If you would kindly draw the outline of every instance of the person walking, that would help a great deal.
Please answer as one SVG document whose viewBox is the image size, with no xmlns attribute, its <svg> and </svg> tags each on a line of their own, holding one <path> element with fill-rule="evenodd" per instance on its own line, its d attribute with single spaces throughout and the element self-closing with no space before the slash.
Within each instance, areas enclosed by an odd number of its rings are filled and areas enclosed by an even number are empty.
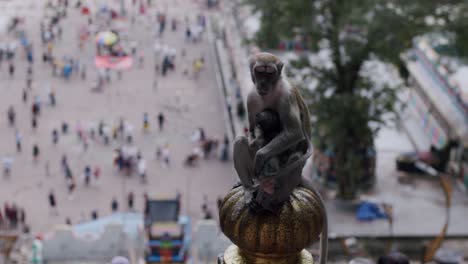
<svg viewBox="0 0 468 264">
<path fill-rule="evenodd" d="M 10 207 L 8 202 L 4 202 L 4 209 L 5 221 L 7 224 L 10 220 L 10 215 L 11 213 L 10 214 L 10 210 L 11 212 Z"/>
<path fill-rule="evenodd" d="M 163 129 L 163 128 L 165 121 L 165 117 L 163 113 L 161 111 L 158 115 L 158 117 L 159 129 L 161 132 Z"/>
<path fill-rule="evenodd" d="M 69 200 L 73 200 L 73 195 L 76 185 L 75 181 L 72 175 L 71 175 L 71 171 L 68 167 L 68 170 L 70 174 L 68 175 L 67 176 L 67 182 L 68 194 L 68 198 Z"/>
<path fill-rule="evenodd" d="M 76 131 L 78 139 L 81 142 L 83 139 L 83 135 L 84 133 L 80 122 L 78 120 L 76 127 Z"/>
<path fill-rule="evenodd" d="M 45 173 L 48 178 L 51 174 L 50 173 L 50 162 L 47 160 L 45 164 Z"/>
<path fill-rule="evenodd" d="M 136 41 L 132 41 L 130 44 L 131 52 L 132 56 L 135 57 L 137 53 L 137 49 L 138 43 Z"/>
<path fill-rule="evenodd" d="M 63 154 L 61 160 L 61 166 L 64 171 L 65 171 L 68 166 L 68 162 L 67 157 L 65 154 Z"/>
<path fill-rule="evenodd" d="M 200 143 L 202 143 L 206 141 L 207 139 L 206 133 L 204 129 L 205 128 L 200 127 L 199 129 L 200 135 L 200 140 L 199 138 Z"/>
<path fill-rule="evenodd" d="M 58 215 L 58 211 L 56 202 L 56 198 L 53 190 L 51 190 L 48 196 L 49 203 L 50 209 L 51 214 L 56 215 Z"/>
<path fill-rule="evenodd" d="M 34 102 L 31 107 L 32 116 L 35 117 L 37 117 L 39 114 L 39 110 L 38 105 Z"/>
<path fill-rule="evenodd" d="M 65 134 L 69 133 L 68 132 L 68 127 L 69 127 L 67 122 L 63 121 L 62 123 L 61 130 L 62 128 L 62 133 Z"/>
<path fill-rule="evenodd" d="M 118 135 L 122 137 L 124 136 L 125 126 L 125 122 L 123 118 L 120 118 L 118 128 Z"/>
<path fill-rule="evenodd" d="M 112 213 L 114 213 L 118 211 L 118 202 L 116 198 L 115 197 L 112 199 L 111 206 Z"/>
<path fill-rule="evenodd" d="M 37 162 L 39 157 L 40 152 L 39 149 L 38 145 L 36 144 L 34 144 L 33 147 L 33 156 L 34 162 Z"/>
<path fill-rule="evenodd" d="M 110 69 L 107 68 L 104 73 L 105 75 L 106 84 L 110 84 L 111 82 L 111 74 Z"/>
<path fill-rule="evenodd" d="M 104 136 L 104 128 L 105 126 L 104 121 L 101 120 L 98 125 L 98 135 L 102 137 Z"/>
<path fill-rule="evenodd" d="M 3 159 L 3 171 L 4 177 L 9 177 L 11 173 L 12 163 L 13 165 L 13 159 L 11 157 L 7 156 L 6 155 Z"/>
<path fill-rule="evenodd" d="M 34 60 L 33 56 L 32 49 L 28 49 L 27 54 L 27 60 L 29 64 L 33 64 Z"/>
<path fill-rule="evenodd" d="M 47 63 L 49 59 L 49 58 L 46 52 L 43 52 L 42 57 L 42 61 L 43 63 Z"/>
<path fill-rule="evenodd" d="M 143 50 L 141 51 L 140 52 L 138 60 L 139 64 L 138 63 L 139 68 L 143 68 L 144 64 L 144 55 L 145 57 Z"/>
<path fill-rule="evenodd" d="M 36 131 L 38 125 L 37 118 L 38 117 L 34 116 L 32 118 L 31 124 L 34 131 Z"/>
<path fill-rule="evenodd" d="M 83 147 L 83 151 L 86 152 L 89 146 L 89 142 L 87 137 L 84 133 L 82 139 Z"/>
<path fill-rule="evenodd" d="M 24 227 L 26 224 L 26 215 L 25 210 L 24 208 L 20 208 L 18 212 L 18 219 L 20 224 Z"/>
<path fill-rule="evenodd" d="M 32 77 L 33 73 L 33 69 L 31 65 L 29 65 L 27 69 L 27 77 Z"/>
<path fill-rule="evenodd" d="M 95 166 L 94 173 L 95 182 L 98 183 L 99 177 L 100 179 L 101 171 L 101 170 L 99 166 Z"/>
<path fill-rule="evenodd" d="M 49 92 L 49 98 L 50 104 L 51 106 L 55 106 L 56 105 L 56 101 L 55 90 L 52 88 Z"/>
<path fill-rule="evenodd" d="M 148 132 L 149 128 L 149 118 L 148 113 L 145 112 L 143 115 L 143 130 L 144 132 Z"/>
<path fill-rule="evenodd" d="M 91 175 L 91 168 L 90 166 L 86 166 L 84 170 L 84 181 L 86 186 L 89 186 L 90 185 Z"/>
<path fill-rule="evenodd" d="M 21 152 L 22 148 L 22 136 L 20 132 L 18 131 L 17 130 L 15 136 L 16 146 L 17 152 Z"/>
<path fill-rule="evenodd" d="M 2 64 L 4 57 L 5 53 L 3 45 L 1 45 L 0 48 L 0 69 Z"/>
<path fill-rule="evenodd" d="M 91 213 L 91 219 L 93 220 L 97 220 L 98 218 L 98 211 L 96 210 L 92 210 Z"/>
<path fill-rule="evenodd" d="M 191 42 L 192 38 L 192 34 L 191 29 L 190 27 L 187 27 L 185 33 L 185 41 L 187 42 Z"/>
<path fill-rule="evenodd" d="M 6 221 L 3 216 L 1 209 L 0 212 L 0 228 L 2 228 L 6 225 Z"/>
<path fill-rule="evenodd" d="M 84 64 L 81 68 L 81 78 L 82 80 L 86 80 L 86 65 Z"/>
<path fill-rule="evenodd" d="M 97 140 L 96 139 L 96 134 L 94 128 L 91 128 L 89 132 L 90 139 L 93 141 Z"/>
<path fill-rule="evenodd" d="M 27 76 L 26 83 L 26 88 L 30 90 L 32 89 L 32 76 Z"/>
<path fill-rule="evenodd" d="M 229 157 L 229 139 L 227 135 L 225 135 L 224 138 L 222 147 L 221 151 L 220 160 L 223 161 L 228 161 Z"/>
<path fill-rule="evenodd" d="M 67 164 L 64 170 L 66 180 L 71 179 L 73 178 L 73 174 L 70 167 Z"/>
<path fill-rule="evenodd" d="M 38 116 L 40 115 L 41 109 L 41 100 L 39 95 L 37 95 L 34 97 L 33 108 L 33 114 L 37 115 Z"/>
<path fill-rule="evenodd" d="M 11 210 L 10 220 L 10 224 L 12 228 L 16 229 L 18 221 L 18 210 L 17 206 L 13 203 L 10 210 Z"/>
<path fill-rule="evenodd" d="M 142 158 L 140 158 L 137 165 L 138 172 L 140 179 L 141 182 L 144 183 L 146 182 L 146 161 Z"/>
<path fill-rule="evenodd" d="M 131 211 L 135 210 L 134 209 L 134 196 L 133 192 L 129 192 L 127 196 L 127 201 L 128 209 Z"/>
<path fill-rule="evenodd" d="M 14 106 L 10 106 L 7 112 L 8 122 L 9 120 L 9 125 L 13 127 L 15 125 L 16 117 L 16 113 L 13 107 Z"/>
<path fill-rule="evenodd" d="M 158 145 L 156 148 L 156 154 L 155 152 L 156 156 L 155 155 L 156 159 L 156 160 L 160 161 L 162 156 L 162 148 Z"/>
<path fill-rule="evenodd" d="M 169 69 L 170 65 L 170 63 L 169 56 L 165 55 L 162 64 L 162 75 L 165 76 L 166 76 L 167 70 Z"/>
<path fill-rule="evenodd" d="M 165 166 L 169 166 L 170 164 L 170 153 L 169 144 L 166 144 L 162 150 L 162 155 Z"/>
<path fill-rule="evenodd" d="M 52 140 L 54 145 L 56 145 L 58 143 L 59 137 L 59 133 L 57 129 L 54 129 L 52 132 Z"/>
<path fill-rule="evenodd" d="M 27 103 L 28 95 L 27 89 L 23 89 L 22 96 L 23 103 Z"/>
<path fill-rule="evenodd" d="M 14 76 L 15 71 L 15 67 L 13 63 L 10 63 L 9 66 L 9 72 L 10 78 L 11 80 Z"/>
</svg>

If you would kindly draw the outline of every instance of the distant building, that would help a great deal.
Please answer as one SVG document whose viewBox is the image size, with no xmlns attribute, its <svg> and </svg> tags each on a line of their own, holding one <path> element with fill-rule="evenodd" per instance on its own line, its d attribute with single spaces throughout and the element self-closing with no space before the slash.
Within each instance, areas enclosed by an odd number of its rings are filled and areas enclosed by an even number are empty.
<svg viewBox="0 0 468 264">
<path fill-rule="evenodd" d="M 460 145 L 452 151 L 450 158 L 450 170 L 468 185 L 468 167 L 467 163 L 468 147 L 468 66 L 455 59 L 441 55 L 436 51 L 444 39 L 430 38 L 417 38 L 412 49 L 402 56 L 409 73 L 409 83 L 410 87 L 407 110 L 405 111 L 404 122 L 407 131 L 412 140 L 420 150 L 427 150 L 432 146 L 441 148 L 453 139 Z"/>
<path fill-rule="evenodd" d="M 143 215 L 135 213 L 117 213 L 100 219 L 71 226 L 61 226 L 57 227 L 50 233 L 44 236 L 43 243 L 43 259 L 45 263 L 109 263 L 112 258 L 116 256 L 124 256 L 129 258 L 133 264 L 143 256 L 144 244 Z"/>
</svg>

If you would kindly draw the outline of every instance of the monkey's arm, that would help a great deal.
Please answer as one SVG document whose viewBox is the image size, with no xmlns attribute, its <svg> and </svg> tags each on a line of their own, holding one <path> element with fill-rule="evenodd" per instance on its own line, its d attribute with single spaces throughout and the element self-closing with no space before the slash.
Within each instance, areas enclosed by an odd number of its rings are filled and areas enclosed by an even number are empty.
<svg viewBox="0 0 468 264">
<path fill-rule="evenodd" d="M 247 99 L 248 123 L 249 121 L 249 141 L 253 141 L 256 137 L 255 132 L 255 117 L 256 113 L 258 113 L 259 104 L 261 104 L 253 91 L 251 91 L 248 96 Z"/>
<path fill-rule="evenodd" d="M 258 151 L 255 157 L 255 170 L 257 174 L 262 170 L 265 164 L 270 158 L 278 155 L 298 144 L 298 143 L 305 138 L 302 130 L 302 123 L 300 117 L 300 111 L 295 98 L 293 95 L 290 95 L 279 102 L 277 109 L 282 125 L 282 132 L 279 134 L 265 146 Z"/>
</svg>

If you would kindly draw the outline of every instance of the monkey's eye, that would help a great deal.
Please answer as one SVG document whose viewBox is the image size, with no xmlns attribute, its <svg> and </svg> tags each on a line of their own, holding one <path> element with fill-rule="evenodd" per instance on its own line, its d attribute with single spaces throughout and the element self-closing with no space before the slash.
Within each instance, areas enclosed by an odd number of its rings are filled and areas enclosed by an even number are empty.
<svg viewBox="0 0 468 264">
<path fill-rule="evenodd" d="M 273 67 L 269 66 L 266 67 L 266 72 L 269 73 L 275 73 L 276 71 L 277 70 Z"/>
<path fill-rule="evenodd" d="M 257 66 L 256 68 L 255 66 L 255 71 L 259 73 L 263 73 L 266 72 L 266 68 L 268 67 L 262 66 Z"/>
</svg>

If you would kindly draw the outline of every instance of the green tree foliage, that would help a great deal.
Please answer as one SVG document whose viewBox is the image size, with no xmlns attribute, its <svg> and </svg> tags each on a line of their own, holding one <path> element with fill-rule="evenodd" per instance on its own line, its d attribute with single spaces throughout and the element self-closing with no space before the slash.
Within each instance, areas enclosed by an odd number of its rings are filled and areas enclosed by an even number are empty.
<svg viewBox="0 0 468 264">
<path fill-rule="evenodd" d="M 312 33 L 308 31 L 310 20 L 310 14 L 312 11 L 312 7 L 309 0 L 290 0 L 286 1 L 282 0 L 244 0 L 245 3 L 251 4 L 254 8 L 254 12 L 258 11 L 262 13 L 261 22 L 261 27 L 256 37 L 256 42 L 263 47 L 273 49 L 277 47 L 281 39 L 291 39 L 299 33 L 303 34 Z"/>
<path fill-rule="evenodd" d="M 354 199 L 359 188 L 359 182 L 366 168 L 364 154 L 366 150 L 373 147 L 373 140 L 379 128 L 389 120 L 389 116 L 396 116 L 398 110 L 396 106 L 397 98 L 395 89 L 380 85 L 376 86 L 371 77 L 362 73 L 365 62 L 371 59 L 392 63 L 400 68 L 400 72 L 406 72 L 400 59 L 400 54 L 412 46 L 413 37 L 430 31 L 439 30 L 443 24 L 445 29 L 456 33 L 457 45 L 467 47 L 467 21 L 466 0 L 325 0 L 308 1 L 304 0 L 245 0 L 262 14 L 260 31 L 257 36 L 258 44 L 263 48 L 276 48 L 281 38 L 290 38 L 299 32 L 315 42 L 307 47 L 311 49 L 327 49 L 330 55 L 331 66 L 308 65 L 308 59 L 297 63 L 312 68 L 312 75 L 320 81 L 318 87 L 308 94 L 317 139 L 316 146 L 331 149 L 335 155 L 335 166 L 338 183 L 338 197 L 344 199 Z M 431 23 L 427 21 L 435 21 L 441 23 Z"/>
<path fill-rule="evenodd" d="M 448 12 L 446 20 L 447 22 L 447 29 L 453 37 L 455 47 L 457 52 L 456 54 L 465 58 L 468 58 L 468 2 L 466 2 L 465 5 L 460 6 L 454 11 Z"/>
</svg>

